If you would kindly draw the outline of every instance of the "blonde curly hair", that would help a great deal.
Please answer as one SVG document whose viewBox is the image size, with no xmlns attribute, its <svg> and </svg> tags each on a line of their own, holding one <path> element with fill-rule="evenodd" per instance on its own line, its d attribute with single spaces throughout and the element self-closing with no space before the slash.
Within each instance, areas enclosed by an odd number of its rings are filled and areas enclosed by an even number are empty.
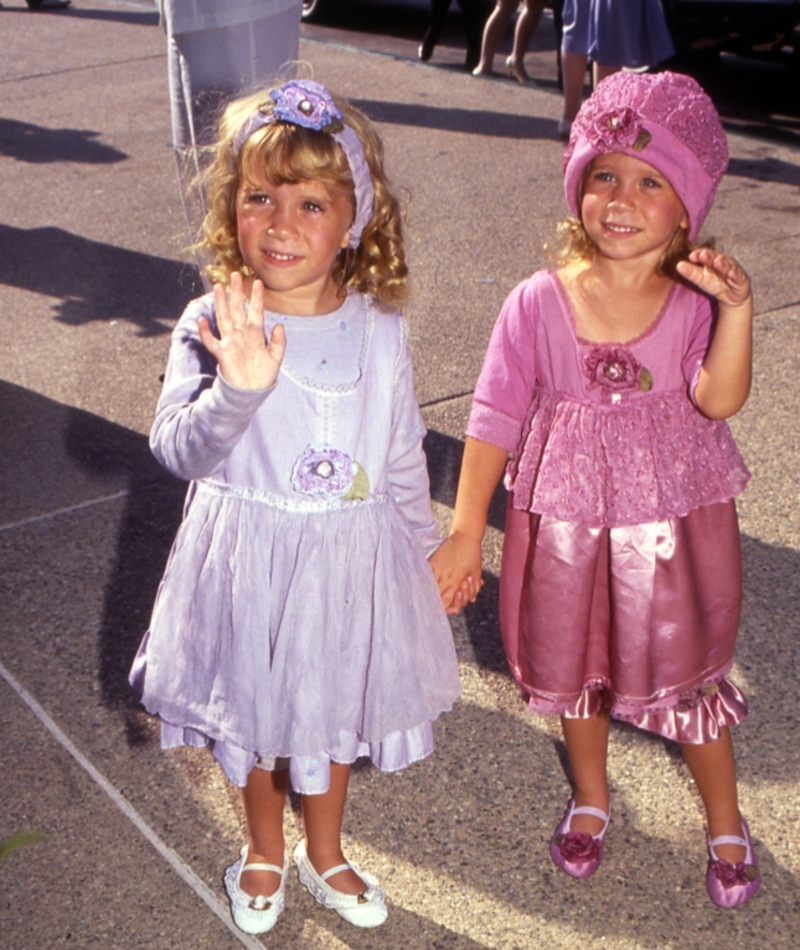
<svg viewBox="0 0 800 950">
<path fill-rule="evenodd" d="M 268 112 L 272 104 L 268 93 L 261 91 L 233 101 L 226 107 L 219 121 L 217 142 L 213 149 L 213 159 L 202 177 L 202 185 L 209 208 L 203 226 L 204 238 L 197 247 L 212 251 L 215 260 L 204 269 L 212 281 L 228 284 L 233 271 L 249 272 L 237 242 L 236 200 L 241 187 L 260 173 L 272 186 L 314 180 L 346 193 L 355 207 L 353 178 L 345 154 L 332 135 L 281 121 L 265 125 L 252 134 L 237 153 L 234 145 L 237 134 L 250 116 L 258 110 Z M 362 144 L 374 188 L 373 214 L 356 249 L 345 248 L 338 255 L 333 272 L 334 279 L 342 286 L 368 295 L 385 304 L 396 305 L 406 299 L 408 269 L 405 261 L 401 208 L 385 174 L 383 144 L 371 122 L 361 111 L 338 97 L 335 102 L 343 114 L 345 124 L 355 131 Z"/>
</svg>

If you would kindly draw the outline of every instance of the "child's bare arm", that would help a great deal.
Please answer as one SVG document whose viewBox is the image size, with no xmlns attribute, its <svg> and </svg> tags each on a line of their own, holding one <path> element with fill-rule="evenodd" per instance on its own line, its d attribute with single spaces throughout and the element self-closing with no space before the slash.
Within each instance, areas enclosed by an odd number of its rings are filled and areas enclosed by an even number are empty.
<svg viewBox="0 0 800 950">
<path fill-rule="evenodd" d="M 692 251 L 688 260 L 678 263 L 679 273 L 719 301 L 719 318 L 712 342 L 704 362 L 694 394 L 698 406 L 707 417 L 714 419 L 725 419 L 735 414 L 745 403 L 750 391 L 752 368 L 752 331 L 753 301 L 749 277 L 733 258 L 708 248 Z"/>
<path fill-rule="evenodd" d="M 465 599 L 463 591 L 466 581 L 470 601 L 474 601 L 482 585 L 481 570 L 481 543 L 485 531 L 490 501 L 507 461 L 508 453 L 503 449 L 486 442 L 467 437 L 459 481 L 454 517 L 449 537 L 431 558 L 431 565 L 437 580 L 443 603 L 449 613 L 457 613 Z"/>
</svg>

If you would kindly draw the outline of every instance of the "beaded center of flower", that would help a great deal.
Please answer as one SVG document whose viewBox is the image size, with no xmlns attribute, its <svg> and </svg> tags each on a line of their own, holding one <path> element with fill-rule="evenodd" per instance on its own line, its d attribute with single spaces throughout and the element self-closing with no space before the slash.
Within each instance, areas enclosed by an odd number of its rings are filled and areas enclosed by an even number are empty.
<svg viewBox="0 0 800 950">
<path fill-rule="evenodd" d="M 619 361 L 611 360 L 606 363 L 603 370 L 603 373 L 606 378 L 613 382 L 620 382 L 624 380 L 626 375 L 625 367 Z"/>
</svg>

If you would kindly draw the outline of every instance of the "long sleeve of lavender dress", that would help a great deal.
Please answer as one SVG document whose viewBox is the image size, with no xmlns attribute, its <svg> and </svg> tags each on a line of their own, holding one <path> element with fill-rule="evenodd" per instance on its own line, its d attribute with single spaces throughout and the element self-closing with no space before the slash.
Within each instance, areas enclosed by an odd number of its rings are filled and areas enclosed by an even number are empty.
<svg viewBox="0 0 800 950">
<path fill-rule="evenodd" d="M 433 516 L 430 501 L 430 487 L 422 441 L 427 431 L 415 396 L 411 358 L 404 323 L 395 376 L 391 442 L 388 463 L 390 492 L 412 526 L 428 558 L 441 542 L 439 528 Z"/>
<path fill-rule="evenodd" d="M 201 312 L 192 304 L 187 310 L 174 331 L 164 385 L 150 436 L 151 450 L 162 465 L 175 476 L 186 480 L 203 478 L 213 474 L 223 465 L 249 425 L 253 415 L 261 406 L 273 388 L 249 391 L 239 389 L 226 382 L 218 372 L 215 360 L 202 346 L 196 323 Z"/>
</svg>

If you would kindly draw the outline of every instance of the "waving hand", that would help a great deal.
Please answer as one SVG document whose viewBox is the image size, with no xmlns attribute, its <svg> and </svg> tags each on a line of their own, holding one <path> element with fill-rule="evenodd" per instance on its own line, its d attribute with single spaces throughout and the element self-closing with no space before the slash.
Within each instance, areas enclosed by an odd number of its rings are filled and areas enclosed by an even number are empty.
<svg viewBox="0 0 800 950">
<path fill-rule="evenodd" d="M 740 307 L 749 300 L 751 293 L 750 281 L 744 270 L 733 258 L 709 248 L 702 248 L 691 251 L 688 261 L 682 261 L 677 265 L 679 273 L 707 293 L 717 298 L 721 305 L 732 308 Z"/>
<path fill-rule="evenodd" d="M 264 389 L 273 385 L 279 373 L 286 345 L 285 331 L 281 323 L 273 327 L 268 344 L 265 339 L 263 313 L 264 286 L 258 279 L 253 281 L 249 308 L 245 308 L 245 298 L 242 275 L 235 271 L 231 276 L 230 301 L 225 287 L 221 283 L 214 286 L 215 308 L 219 339 L 212 333 L 208 320 L 201 317 L 198 326 L 201 342 L 217 361 L 220 373 L 226 381 L 237 388 L 247 390 Z"/>
</svg>

